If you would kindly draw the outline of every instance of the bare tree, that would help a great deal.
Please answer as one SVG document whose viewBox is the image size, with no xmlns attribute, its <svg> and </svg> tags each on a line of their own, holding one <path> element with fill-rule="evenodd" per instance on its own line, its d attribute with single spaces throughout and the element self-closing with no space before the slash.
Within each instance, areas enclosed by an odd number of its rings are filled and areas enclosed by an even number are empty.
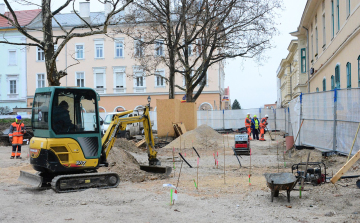
<svg viewBox="0 0 360 223">
<path fill-rule="evenodd" d="M 136 28 L 120 28 L 119 31 L 125 33 L 133 38 L 140 38 L 144 49 L 153 48 L 160 39 L 167 48 L 167 54 L 154 57 L 154 52 L 148 49 L 149 53 L 136 58 L 140 64 L 148 71 L 148 75 L 158 75 L 153 71 L 161 64 L 165 64 L 169 69 L 169 75 L 167 79 L 169 86 L 169 98 L 174 98 L 174 86 L 185 91 L 187 102 L 194 102 L 199 97 L 207 83 L 207 71 L 214 64 L 229 58 L 243 57 L 248 58 L 260 57 L 265 50 L 271 47 L 270 40 L 277 32 L 275 25 L 276 9 L 281 8 L 281 0 L 149 0 L 144 3 L 136 2 L 136 11 L 126 19 L 128 23 L 134 24 Z M 175 74 L 181 74 L 186 82 L 184 87 L 175 85 Z"/>
<path fill-rule="evenodd" d="M 42 28 L 43 38 L 39 39 L 30 34 L 34 30 L 26 26 L 20 26 L 17 16 L 12 7 L 9 0 L 4 0 L 5 3 L 9 11 L 9 14 L 0 14 L 0 16 L 4 18 L 23 35 L 33 42 L 25 43 L 16 43 L 5 40 L 0 42 L 1 43 L 17 45 L 35 46 L 38 47 L 44 51 L 45 62 L 48 84 L 50 86 L 60 86 L 60 79 L 67 75 L 66 69 L 58 71 L 56 65 L 56 58 L 64 47 L 72 38 L 89 36 L 97 34 L 106 34 L 109 25 L 113 24 L 114 18 L 131 3 L 134 1 L 132 0 L 96 0 L 103 4 L 108 4 L 110 10 L 103 20 L 99 22 L 99 20 L 94 24 L 90 21 L 80 16 L 75 10 L 75 0 L 67 0 L 58 8 L 52 11 L 51 4 L 52 0 L 41 0 L 41 5 L 38 5 L 33 0 L 18 0 L 14 2 L 26 5 L 35 5 L 39 6 L 42 10 L 41 14 Z M 65 27 L 56 20 L 56 15 L 69 5 L 71 6 L 71 2 L 74 13 L 82 20 L 83 24 L 71 27 Z M 65 34 L 60 35 L 54 35 L 53 30 L 53 20 Z M 89 29 L 89 31 L 83 32 L 75 32 L 81 29 Z M 57 50 L 54 49 L 54 45 L 58 45 Z"/>
</svg>

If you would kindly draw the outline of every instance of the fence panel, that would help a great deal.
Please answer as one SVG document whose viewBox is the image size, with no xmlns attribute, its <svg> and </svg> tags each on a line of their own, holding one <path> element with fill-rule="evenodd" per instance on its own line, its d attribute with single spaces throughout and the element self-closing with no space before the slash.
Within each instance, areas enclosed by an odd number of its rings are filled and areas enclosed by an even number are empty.
<svg viewBox="0 0 360 223">
<path fill-rule="evenodd" d="M 277 108 L 276 111 L 276 129 L 281 131 L 285 131 L 285 108 Z"/>
<path fill-rule="evenodd" d="M 336 133 L 337 147 L 337 151 L 345 154 L 349 154 L 360 120 L 360 89 L 344 89 L 342 90 L 337 90 L 337 118 Z M 360 145 L 360 135 L 358 134 L 352 153 L 354 154 L 359 151 Z"/>
</svg>

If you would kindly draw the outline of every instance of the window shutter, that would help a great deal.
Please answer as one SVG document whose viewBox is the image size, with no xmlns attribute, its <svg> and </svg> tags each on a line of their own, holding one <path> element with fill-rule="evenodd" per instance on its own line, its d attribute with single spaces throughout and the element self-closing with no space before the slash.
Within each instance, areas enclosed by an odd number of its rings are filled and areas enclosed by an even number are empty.
<svg viewBox="0 0 360 223">
<path fill-rule="evenodd" d="M 123 73 L 119 72 L 116 72 L 116 88 L 120 88 L 124 87 L 123 82 Z"/>
<path fill-rule="evenodd" d="M 101 73 L 97 73 L 96 76 L 96 86 L 99 88 L 103 88 L 104 87 L 103 82 L 103 74 Z"/>
</svg>

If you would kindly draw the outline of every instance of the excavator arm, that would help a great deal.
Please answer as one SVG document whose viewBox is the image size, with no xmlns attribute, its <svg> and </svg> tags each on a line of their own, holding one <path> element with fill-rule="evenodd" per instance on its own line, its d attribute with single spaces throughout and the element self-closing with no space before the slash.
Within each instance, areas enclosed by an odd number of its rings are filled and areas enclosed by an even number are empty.
<svg viewBox="0 0 360 223">
<path fill-rule="evenodd" d="M 121 117 L 134 111 L 128 111 L 115 114 L 109 126 L 102 139 L 102 155 L 106 158 L 108 157 L 109 153 L 113 146 L 117 135 L 121 131 L 126 130 L 126 126 L 129 124 L 141 122 L 143 123 L 145 135 L 146 144 L 148 149 L 148 153 L 149 165 L 152 166 L 157 165 L 157 166 L 161 165 L 160 161 L 157 158 L 157 153 L 154 148 L 154 141 L 152 132 L 150 119 L 149 112 L 149 108 L 145 106 L 144 112 L 142 116 L 138 116 L 128 117 L 123 118 Z"/>
</svg>

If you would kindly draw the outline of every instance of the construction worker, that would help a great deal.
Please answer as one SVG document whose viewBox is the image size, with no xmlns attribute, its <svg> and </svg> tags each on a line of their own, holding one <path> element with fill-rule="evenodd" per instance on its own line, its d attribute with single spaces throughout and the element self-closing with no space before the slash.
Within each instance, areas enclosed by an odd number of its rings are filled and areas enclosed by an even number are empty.
<svg viewBox="0 0 360 223">
<path fill-rule="evenodd" d="M 23 142 L 23 136 L 26 132 L 25 128 L 24 123 L 21 123 L 21 116 L 19 115 L 17 115 L 14 122 L 11 124 L 9 134 L 9 138 L 12 143 L 12 151 L 10 159 L 14 159 L 16 155 L 17 160 L 18 159 L 21 159 L 20 154 L 21 156 L 21 146 Z M 17 152 L 16 150 L 17 148 Z"/>
<path fill-rule="evenodd" d="M 259 140 L 259 128 L 260 122 L 257 117 L 258 116 L 254 115 L 252 121 L 252 127 L 253 135 L 253 139 Z"/>
<path fill-rule="evenodd" d="M 245 120 L 245 127 L 246 127 L 249 140 L 252 140 L 251 135 L 251 120 L 250 113 L 247 113 L 247 116 Z"/>
<path fill-rule="evenodd" d="M 261 119 L 260 128 L 260 141 L 267 141 L 264 139 L 265 129 L 268 124 L 267 121 L 268 117 L 267 113 L 264 118 Z"/>
</svg>

